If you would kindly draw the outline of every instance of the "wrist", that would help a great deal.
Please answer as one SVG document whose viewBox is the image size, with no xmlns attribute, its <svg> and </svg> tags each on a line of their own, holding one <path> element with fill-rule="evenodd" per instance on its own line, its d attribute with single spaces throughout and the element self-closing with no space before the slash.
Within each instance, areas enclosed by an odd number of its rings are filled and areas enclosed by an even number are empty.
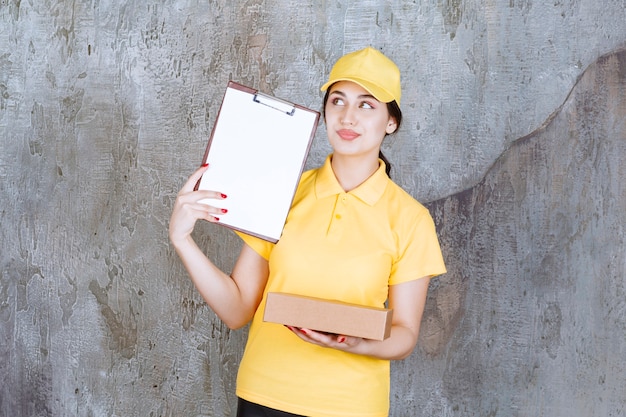
<svg viewBox="0 0 626 417">
<path fill-rule="evenodd" d="M 348 351 L 355 354 L 360 355 L 367 356 L 371 356 L 371 343 L 374 341 L 368 339 L 358 338 L 356 343 L 350 346 L 349 347 Z"/>
<path fill-rule="evenodd" d="M 180 236 L 171 236 L 170 234 L 170 241 L 173 247 L 178 251 L 187 247 L 195 245 L 195 242 L 190 235 Z"/>
</svg>

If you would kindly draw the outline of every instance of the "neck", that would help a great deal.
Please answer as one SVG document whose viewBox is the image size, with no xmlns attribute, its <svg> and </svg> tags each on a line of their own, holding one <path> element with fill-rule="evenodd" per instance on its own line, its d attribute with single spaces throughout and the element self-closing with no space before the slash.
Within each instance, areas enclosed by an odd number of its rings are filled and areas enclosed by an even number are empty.
<svg viewBox="0 0 626 417">
<path fill-rule="evenodd" d="M 334 174 L 344 191 L 349 192 L 357 187 L 367 180 L 370 176 L 374 174 L 379 167 L 379 162 L 378 157 L 365 159 L 361 157 L 338 155 L 333 155 L 331 161 L 331 166 L 333 170 Z"/>
</svg>

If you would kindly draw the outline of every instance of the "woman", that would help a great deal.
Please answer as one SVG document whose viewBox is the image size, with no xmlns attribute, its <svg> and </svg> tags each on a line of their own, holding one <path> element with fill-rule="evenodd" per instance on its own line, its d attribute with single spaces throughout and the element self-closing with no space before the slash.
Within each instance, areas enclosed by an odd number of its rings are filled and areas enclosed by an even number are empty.
<svg viewBox="0 0 626 417">
<path fill-rule="evenodd" d="M 237 378 L 238 417 L 273 416 L 387 416 L 389 408 L 390 360 L 407 358 L 416 344 L 430 277 L 446 272 L 432 219 L 427 209 L 391 181 L 380 148 L 385 136 L 396 132 L 403 118 L 399 108 L 401 95 L 399 70 L 396 65 L 379 51 L 369 47 L 343 56 L 336 62 L 325 85 L 324 116 L 329 141 L 333 150 L 322 167 L 305 172 L 301 179 L 280 240 L 276 245 L 238 232 L 245 244 L 230 276 L 218 269 L 204 254 L 190 236 L 198 219 L 216 222 L 227 212 L 219 207 L 219 201 L 227 197 L 219 191 L 193 191 L 194 185 L 203 174 L 210 175 L 210 168 L 204 165 L 191 176 L 177 197 L 170 224 L 170 239 L 200 293 L 217 315 L 231 328 L 239 328 L 252 320 L 248 340 Z M 335 335 L 263 322 L 264 299 L 268 291 L 300 294 L 377 307 L 387 305 L 394 310 L 390 337 L 382 342 L 341 335 Z M 207 198 L 216 199 L 215 206 L 198 203 Z"/>
</svg>

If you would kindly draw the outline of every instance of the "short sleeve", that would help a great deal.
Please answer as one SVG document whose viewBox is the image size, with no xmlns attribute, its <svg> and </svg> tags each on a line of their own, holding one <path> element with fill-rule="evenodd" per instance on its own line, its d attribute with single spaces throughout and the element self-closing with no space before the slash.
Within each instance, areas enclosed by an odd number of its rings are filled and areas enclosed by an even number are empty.
<svg viewBox="0 0 626 417">
<path fill-rule="evenodd" d="M 391 285 L 402 283 L 428 276 L 437 276 L 445 273 L 446 269 L 436 231 L 435 224 L 427 209 L 423 208 L 417 216 L 413 218 L 412 224 L 408 224 L 399 229 L 401 234 L 398 237 L 398 257 L 392 267 L 389 283 Z"/>
<path fill-rule="evenodd" d="M 256 252 L 265 259 L 268 260 L 271 252 L 274 248 L 275 244 L 257 237 L 243 233 L 244 232 L 234 231 L 242 240 Z"/>
</svg>

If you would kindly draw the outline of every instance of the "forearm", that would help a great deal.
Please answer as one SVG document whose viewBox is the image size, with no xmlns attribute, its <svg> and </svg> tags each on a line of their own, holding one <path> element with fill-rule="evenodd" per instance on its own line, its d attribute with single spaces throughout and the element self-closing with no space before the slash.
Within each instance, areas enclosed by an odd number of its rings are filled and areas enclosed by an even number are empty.
<svg viewBox="0 0 626 417">
<path fill-rule="evenodd" d="M 229 328 L 235 329 L 241 327 L 250 321 L 254 313 L 256 306 L 247 305 L 236 282 L 228 275 L 214 265 L 191 238 L 189 237 L 180 242 L 172 242 L 190 277 L 196 288 L 208 305 Z"/>
<path fill-rule="evenodd" d="M 391 329 L 390 337 L 382 341 L 366 339 L 362 340 L 352 348 L 345 346 L 349 352 L 382 359 L 391 360 L 398 360 L 403 359 L 409 356 L 413 350 L 416 344 L 418 335 L 416 331 L 400 325 L 394 325 Z"/>
<path fill-rule="evenodd" d="M 261 299 L 268 273 L 268 262 L 245 244 L 231 275 L 224 274 L 199 248 L 191 236 L 195 225 L 198 220 L 213 222 L 219 221 L 216 215 L 226 214 L 226 210 L 206 202 L 214 199 L 217 203 L 227 197 L 219 191 L 195 190 L 195 186 L 209 166 L 204 165 L 193 173 L 177 195 L 169 225 L 169 238 L 199 292 L 209 306 L 229 328 L 239 328 L 250 321 Z"/>
<path fill-rule="evenodd" d="M 389 306 L 393 311 L 393 317 L 391 333 L 390 337 L 383 341 L 363 340 L 353 346 L 357 353 L 374 357 L 386 359 L 403 359 L 409 356 L 413 350 L 417 342 L 424 310 L 430 277 L 421 277 L 423 278 L 400 284 L 390 286 L 389 299 Z"/>
<path fill-rule="evenodd" d="M 340 335 L 329 334 L 308 329 L 294 327 L 288 326 L 297 336 L 306 341 L 323 347 L 332 348 L 351 353 L 380 359 L 391 360 L 400 360 L 409 356 L 413 350 L 417 341 L 418 329 L 413 330 L 407 327 L 398 324 L 392 326 L 390 336 L 383 341 Z"/>
</svg>

